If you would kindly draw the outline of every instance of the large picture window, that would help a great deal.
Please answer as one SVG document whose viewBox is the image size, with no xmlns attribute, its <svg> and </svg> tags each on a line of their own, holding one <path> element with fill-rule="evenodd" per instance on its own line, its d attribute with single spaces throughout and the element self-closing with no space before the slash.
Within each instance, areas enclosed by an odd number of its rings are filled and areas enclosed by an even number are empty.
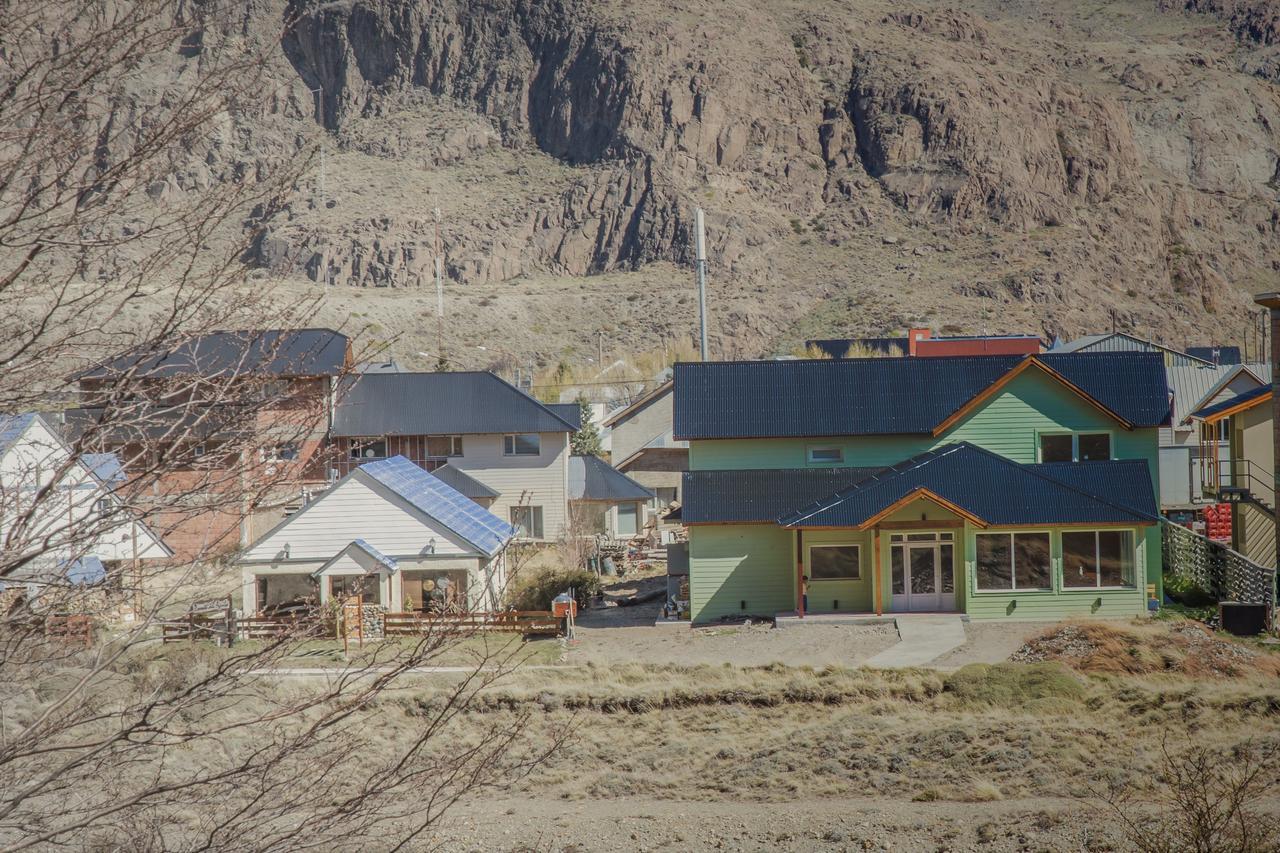
<svg viewBox="0 0 1280 853">
<path fill-rule="evenodd" d="M 832 580 L 857 580 L 861 579 L 860 566 L 860 549 L 858 545 L 815 546 L 809 549 L 809 559 L 808 575 L 811 581 Z"/>
<path fill-rule="evenodd" d="M 1050 534 L 1046 533 L 982 533 L 975 536 L 976 583 L 978 589 L 984 591 L 1044 590 L 1051 588 L 1051 557 Z"/>
<path fill-rule="evenodd" d="M 427 446 L 427 455 L 431 457 L 461 457 L 463 453 L 463 440 L 461 435 L 445 435 L 441 436 L 428 436 L 426 440 Z"/>
<path fill-rule="evenodd" d="M 541 506 L 528 506 L 522 505 L 510 507 L 510 520 L 512 525 L 518 528 L 517 537 L 527 539 L 543 539 L 543 512 Z"/>
<path fill-rule="evenodd" d="M 1111 434 L 1103 432 L 1097 433 L 1046 433 L 1039 436 L 1039 456 L 1041 462 L 1104 461 L 1111 459 Z"/>
<path fill-rule="evenodd" d="M 1135 562 L 1133 532 L 1126 530 L 1105 530 L 1101 531 L 1075 531 L 1062 533 L 1063 557 L 1063 587 L 1070 588 L 1134 587 L 1135 582 L 1134 576 Z"/>
<path fill-rule="evenodd" d="M 509 434 L 504 437 L 504 455 L 511 456 L 531 455 L 535 456 L 540 454 L 540 434 Z"/>
</svg>

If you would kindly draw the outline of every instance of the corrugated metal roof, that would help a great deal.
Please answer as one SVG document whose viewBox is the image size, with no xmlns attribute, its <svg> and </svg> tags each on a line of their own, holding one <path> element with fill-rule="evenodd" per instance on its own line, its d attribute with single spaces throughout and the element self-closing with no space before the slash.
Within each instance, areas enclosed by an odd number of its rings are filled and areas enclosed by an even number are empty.
<svg viewBox="0 0 1280 853">
<path fill-rule="evenodd" d="M 1036 359 L 1134 426 L 1158 426 L 1168 421 L 1169 401 L 1163 359 L 1156 353 L 1090 353 L 1065 355 L 943 357 L 926 358 L 684 363 L 676 364 L 674 434 L 681 439 L 912 434 L 926 434 L 1026 359 Z"/>
<path fill-rule="evenodd" d="M 655 496 L 653 492 L 612 467 L 609 463 L 594 455 L 572 455 L 569 461 L 569 500 L 618 502 L 648 500 Z"/>
<path fill-rule="evenodd" d="M 668 379 L 647 393 L 641 396 L 629 404 L 607 415 L 601 426 L 612 428 L 619 422 L 628 418 L 635 413 L 642 410 L 672 391 L 673 381 Z"/>
<path fill-rule="evenodd" d="M 442 481 L 402 456 L 397 456 L 361 465 L 357 470 L 373 478 L 415 507 L 488 555 L 496 554 L 516 533 L 516 528 L 494 515 Z"/>
<path fill-rule="evenodd" d="M 397 562 L 392 558 L 384 554 L 366 541 L 362 539 L 357 539 L 352 541 L 348 547 L 358 548 L 367 554 L 378 563 L 391 571 L 395 571 L 398 567 Z"/>
<path fill-rule="evenodd" d="M 545 404 L 547 408 L 567 423 L 574 427 L 575 431 L 581 429 L 582 425 L 581 418 L 581 407 L 576 403 L 552 403 L 550 404 Z"/>
<path fill-rule="evenodd" d="M 473 499 L 494 499 L 499 497 L 500 493 L 484 484 L 467 473 L 448 463 L 430 472 L 436 477 L 469 498 Z"/>
<path fill-rule="evenodd" d="M 1086 335 L 1069 342 L 1057 344 L 1051 351 L 1057 353 L 1086 352 L 1159 352 L 1167 355 L 1177 364 L 1212 363 L 1188 353 L 1123 332 Z"/>
<path fill-rule="evenodd" d="M 687 471 L 683 473 L 681 519 L 685 523 L 775 523 L 779 517 L 822 498 L 832 495 L 882 469 L 880 468 L 838 468 Z"/>
<path fill-rule="evenodd" d="M 246 330 L 220 331 L 186 338 L 173 345 L 160 348 L 155 346 L 142 347 L 82 373 L 81 378 L 108 378 L 132 369 L 142 376 L 158 378 L 188 375 L 217 376 L 251 375 L 300 376 L 332 376 L 341 373 L 346 363 L 348 340 L 344 335 L 329 329 L 292 329 L 288 330 Z"/>
<path fill-rule="evenodd" d="M 501 433 L 566 432 L 576 431 L 577 425 L 490 372 L 433 372 L 427 373 L 370 374 L 346 377 L 340 382 L 332 432 L 334 436 L 430 435 Z"/>
<path fill-rule="evenodd" d="M 909 351 L 909 341 L 907 337 L 863 338 L 837 339 L 820 339 L 806 340 L 806 348 L 816 348 L 834 359 L 843 359 L 853 345 L 871 351 L 883 353 L 888 356 L 905 357 Z"/>
<path fill-rule="evenodd" d="M 1237 365 L 1243 362 L 1241 350 L 1239 346 L 1226 345 L 1220 346 L 1209 345 L 1205 346 L 1191 346 L 1186 348 L 1186 354 L 1199 358 L 1218 365 Z"/>
<path fill-rule="evenodd" d="M 1167 368 L 1170 389 L 1173 395 L 1172 423 L 1176 425 L 1183 424 L 1187 418 L 1238 376 L 1247 371 L 1262 383 L 1270 381 L 1270 365 L 1253 365 L 1225 364 L 1221 365 L 1174 365 Z"/>
<path fill-rule="evenodd" d="M 821 500 L 779 519 L 781 525 L 791 527 L 858 527 L 919 489 L 925 489 L 988 524 L 1148 523 L 1157 520 L 1150 470 L 1144 460 L 1074 463 L 1096 467 L 1096 471 L 1056 473 L 1056 466 L 1022 465 L 963 441 L 930 451 L 887 469 L 828 498 Z"/>
<path fill-rule="evenodd" d="M 1193 417 L 1204 419 L 1209 419 L 1227 410 L 1251 403 L 1260 404 L 1271 394 L 1273 384 L 1267 384 L 1228 399 L 1219 403 L 1202 408 L 1192 413 Z"/>
</svg>

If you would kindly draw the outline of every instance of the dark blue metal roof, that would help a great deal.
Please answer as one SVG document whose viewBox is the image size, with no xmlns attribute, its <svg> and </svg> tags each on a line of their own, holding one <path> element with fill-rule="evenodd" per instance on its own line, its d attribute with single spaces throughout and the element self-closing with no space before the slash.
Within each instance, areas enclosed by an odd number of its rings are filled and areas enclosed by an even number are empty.
<svg viewBox="0 0 1280 853">
<path fill-rule="evenodd" d="M 275 329 L 218 331 L 140 347 L 82 373 L 81 378 L 108 378 L 132 369 L 137 375 L 155 378 L 191 375 L 216 376 L 252 375 L 300 376 L 331 376 L 340 374 L 346 365 L 349 340 L 343 335 L 330 329 Z"/>
<path fill-rule="evenodd" d="M 775 523 L 779 517 L 819 499 L 834 494 L 882 468 L 844 468 L 721 470 L 687 471 L 683 473 L 681 519 L 685 523 Z"/>
<path fill-rule="evenodd" d="M 500 493 L 476 479 L 469 474 L 450 464 L 446 464 L 431 471 L 431 474 L 470 499 L 496 499 Z"/>
<path fill-rule="evenodd" d="M 581 407 L 576 403 L 553 403 L 551 404 L 545 404 L 547 408 L 569 424 L 573 426 L 576 431 L 582 428 L 581 414 Z"/>
<path fill-rule="evenodd" d="M 1233 365 L 1242 363 L 1242 354 L 1239 346 L 1217 346 L 1209 345 L 1187 347 L 1185 351 L 1189 355 L 1219 365 Z"/>
<path fill-rule="evenodd" d="M 1267 384 L 1250 390 L 1218 403 L 1204 407 L 1192 413 L 1191 417 L 1203 419 L 1211 418 L 1223 412 L 1251 402 L 1260 400 L 1271 394 L 1273 385 Z"/>
<path fill-rule="evenodd" d="M 1075 466 L 1094 466 L 1097 470 L 1084 473 L 1060 470 L 1058 466 L 1019 464 L 963 441 L 927 452 L 880 472 L 836 494 L 778 519 L 779 524 L 789 527 L 857 527 L 922 488 L 972 515 L 985 524 L 995 525 L 1099 523 L 1150 523 L 1157 520 L 1151 474 L 1144 460 L 1131 461 L 1071 463 Z"/>
<path fill-rule="evenodd" d="M 503 433 L 572 432 L 580 428 L 576 418 L 571 420 L 489 372 L 430 372 L 411 373 L 363 374 L 345 378 L 340 382 L 332 432 L 334 436 L 431 435 Z"/>
<path fill-rule="evenodd" d="M 1167 381 L 1162 354 L 1141 352 L 1101 352 L 1023 356 L 993 356 L 737 362 L 683 362 L 675 365 L 674 434 L 679 439 L 916 434 L 928 433 L 1026 359 L 1036 359 L 1135 428 L 1157 426 L 1167 422 L 1170 407 Z"/>
</svg>

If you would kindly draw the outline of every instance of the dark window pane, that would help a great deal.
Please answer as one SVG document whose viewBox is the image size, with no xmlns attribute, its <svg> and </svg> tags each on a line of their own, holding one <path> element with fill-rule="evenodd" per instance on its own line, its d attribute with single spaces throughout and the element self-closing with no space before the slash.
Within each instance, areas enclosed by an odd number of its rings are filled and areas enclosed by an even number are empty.
<svg viewBox="0 0 1280 853">
<path fill-rule="evenodd" d="M 809 576 L 811 580 L 856 579 L 860 578 L 859 563 L 859 550 L 857 546 L 831 546 L 829 547 L 815 547 L 810 550 L 810 559 Z"/>
<path fill-rule="evenodd" d="M 912 594 L 931 594 L 937 592 L 936 575 L 936 553 L 933 548 L 912 548 L 910 552 L 910 582 Z"/>
<path fill-rule="evenodd" d="M 930 533 L 924 534 L 907 534 L 907 541 L 914 542 L 931 542 L 936 541 L 936 534 Z"/>
<path fill-rule="evenodd" d="M 1041 462 L 1068 462 L 1073 460 L 1073 440 L 1070 434 L 1056 434 L 1052 435 L 1041 435 L 1040 440 Z"/>
<path fill-rule="evenodd" d="M 954 545 L 944 544 L 939 547 L 941 564 L 941 592 L 945 594 L 954 593 Z"/>
<path fill-rule="evenodd" d="M 1097 542 L 1095 532 L 1064 532 L 1062 536 L 1063 558 L 1063 587 L 1097 587 L 1096 546 Z"/>
<path fill-rule="evenodd" d="M 1105 461 L 1111 459 L 1110 435 L 1106 433 L 1098 433 L 1094 434 L 1082 434 L 1078 437 L 1080 461 Z"/>
<path fill-rule="evenodd" d="M 1014 534 L 1015 585 L 1017 589 L 1050 589 L 1050 537 L 1048 533 L 1030 533 L 1028 534 Z"/>
<path fill-rule="evenodd" d="M 892 585 L 892 593 L 900 595 L 905 593 L 905 574 L 903 550 L 902 546 L 892 546 L 891 551 Z"/>
<path fill-rule="evenodd" d="M 1099 557 L 1099 576 L 1101 586 L 1134 586 L 1134 549 L 1132 535 L 1129 531 L 1100 531 L 1098 535 Z"/>
<path fill-rule="evenodd" d="M 1010 537 L 1006 534 L 977 534 L 975 540 L 977 575 L 977 588 L 983 590 L 1007 590 L 1012 588 Z"/>
</svg>

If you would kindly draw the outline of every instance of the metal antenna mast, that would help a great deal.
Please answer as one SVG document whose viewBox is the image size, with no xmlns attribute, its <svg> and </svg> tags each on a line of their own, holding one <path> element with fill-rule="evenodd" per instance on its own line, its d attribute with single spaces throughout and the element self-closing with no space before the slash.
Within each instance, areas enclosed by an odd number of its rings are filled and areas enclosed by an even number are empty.
<svg viewBox="0 0 1280 853">
<path fill-rule="evenodd" d="M 437 345 L 439 361 L 443 367 L 447 362 L 444 340 L 444 306 L 443 283 L 443 261 L 440 229 L 441 221 L 441 211 L 437 205 L 433 211 L 435 224 L 434 241 L 434 269 L 436 289 L 437 307 L 438 341 Z"/>
<path fill-rule="evenodd" d="M 705 245 L 704 213 L 700 207 L 695 210 L 695 251 L 699 306 L 700 342 L 700 353 L 702 361 L 707 361 L 709 353 L 707 326 L 706 287 L 706 267 L 707 263 Z"/>
</svg>

